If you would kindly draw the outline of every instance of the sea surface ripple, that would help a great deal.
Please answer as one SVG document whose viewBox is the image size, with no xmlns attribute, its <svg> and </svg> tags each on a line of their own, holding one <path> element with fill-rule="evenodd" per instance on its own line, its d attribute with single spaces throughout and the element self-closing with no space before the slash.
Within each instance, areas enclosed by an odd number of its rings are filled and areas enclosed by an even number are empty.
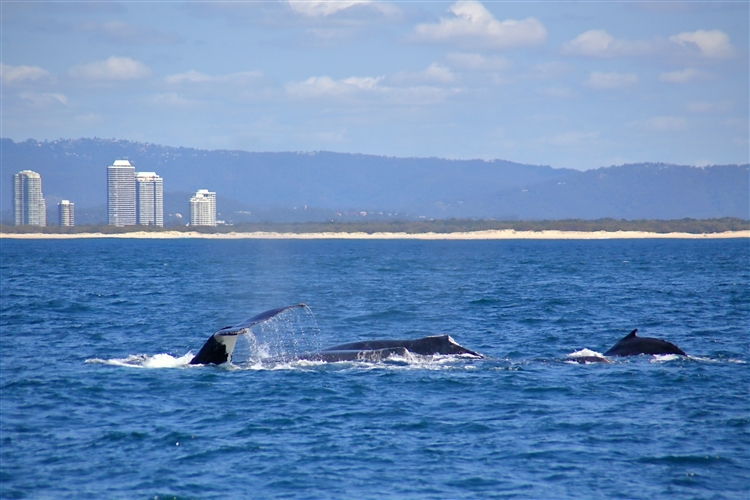
<svg viewBox="0 0 750 500">
<path fill-rule="evenodd" d="M 42 499 L 217 498 L 592 498 L 747 499 L 750 495 L 750 249 L 748 240 L 488 241 L 369 241 L 107 240 L 2 240 L 0 250 L 0 497 Z M 259 362 L 258 354 L 294 353 L 367 338 L 410 338 L 443 333 L 487 359 L 409 357 L 374 363 Z M 238 344 L 236 363 L 215 368 L 187 364 L 211 333 L 268 309 L 301 302 L 309 305 L 255 329 Z M 567 355 L 585 349 L 601 353 L 635 327 L 641 335 L 668 339 L 691 355 L 615 359 L 611 364 L 577 364 Z"/>
</svg>

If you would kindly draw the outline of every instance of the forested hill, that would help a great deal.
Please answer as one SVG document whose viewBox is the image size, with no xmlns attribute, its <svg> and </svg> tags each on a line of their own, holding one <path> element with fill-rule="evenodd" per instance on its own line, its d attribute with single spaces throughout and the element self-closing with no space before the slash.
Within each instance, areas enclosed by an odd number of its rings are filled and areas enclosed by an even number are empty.
<svg viewBox="0 0 750 500">
<path fill-rule="evenodd" d="M 106 167 L 116 159 L 129 159 L 138 171 L 156 171 L 164 180 L 164 193 L 174 193 L 164 210 L 186 210 L 189 193 L 202 188 L 218 192 L 220 213 L 225 220 L 273 219 L 281 214 L 287 222 L 304 211 L 304 219 L 330 219 L 340 213 L 366 213 L 393 217 L 531 219 L 603 218 L 650 219 L 750 217 L 750 176 L 747 165 L 726 165 L 701 168 L 651 163 L 617 166 L 585 171 L 519 164 L 500 160 L 452 160 L 433 158 L 396 158 L 370 155 L 323 152 L 305 153 L 264 153 L 220 150 L 210 151 L 104 139 L 83 139 L 46 142 L 0 140 L 2 187 L 2 211 L 11 209 L 12 174 L 28 168 L 42 175 L 44 195 L 51 209 L 61 198 L 75 202 L 77 212 L 89 208 L 102 208 L 106 198 Z"/>
</svg>

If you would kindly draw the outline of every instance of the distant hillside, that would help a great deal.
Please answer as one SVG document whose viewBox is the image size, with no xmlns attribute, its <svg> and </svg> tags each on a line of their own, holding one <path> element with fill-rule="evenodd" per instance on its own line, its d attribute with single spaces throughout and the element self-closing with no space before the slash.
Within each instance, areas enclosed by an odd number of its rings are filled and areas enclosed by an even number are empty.
<svg viewBox="0 0 750 500">
<path fill-rule="evenodd" d="M 11 207 L 11 175 L 26 168 L 41 173 L 44 193 L 51 210 L 61 198 L 75 201 L 78 223 L 93 222 L 105 215 L 106 187 L 106 167 L 116 159 L 129 159 L 139 171 L 156 171 L 165 181 L 165 222 L 181 223 L 181 219 L 169 218 L 168 213 L 187 215 L 189 194 L 203 187 L 217 192 L 219 217 L 234 222 L 294 222 L 354 219 L 366 212 L 366 218 L 450 218 L 454 217 L 512 219 L 596 219 L 605 217 L 632 219 L 658 219 L 728 217 L 750 218 L 750 176 L 747 165 L 732 165 L 701 168 L 660 164 L 627 165 L 584 171 L 520 164 L 499 160 L 451 160 L 432 158 L 401 158 L 325 152 L 309 153 L 256 153 L 240 151 L 209 151 L 103 139 L 83 139 L 46 142 L 0 140 L 2 188 L 0 203 L 5 221 Z"/>
<path fill-rule="evenodd" d="M 663 164 L 632 164 L 584 171 L 517 189 L 510 189 L 482 196 L 476 202 L 476 207 L 482 207 L 486 213 L 516 213 L 519 217 L 529 219 L 595 219 L 611 217 L 619 219 L 664 219 L 737 217 L 747 220 L 750 216 L 750 177 L 748 166 L 726 165 L 701 168 Z"/>
</svg>

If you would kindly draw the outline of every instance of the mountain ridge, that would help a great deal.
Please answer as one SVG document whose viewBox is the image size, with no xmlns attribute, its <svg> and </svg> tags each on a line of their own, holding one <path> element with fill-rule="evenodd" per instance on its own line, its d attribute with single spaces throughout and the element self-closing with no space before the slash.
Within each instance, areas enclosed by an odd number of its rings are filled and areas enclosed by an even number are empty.
<svg viewBox="0 0 750 500">
<path fill-rule="evenodd" d="M 102 206 L 106 201 L 106 167 L 116 159 L 129 159 L 139 171 L 154 171 L 164 179 L 165 193 L 190 193 L 205 187 L 218 193 L 217 209 L 226 221 L 295 220 L 330 220 L 348 213 L 397 218 L 591 219 L 607 217 L 627 219 L 655 219 L 733 217 L 747 218 L 750 204 L 750 176 L 747 164 L 698 167 L 658 163 L 638 163 L 587 170 L 557 169 L 547 165 L 528 165 L 502 160 L 456 160 L 436 158 L 406 158 L 331 152 L 251 152 L 235 150 L 204 150 L 111 139 L 85 138 L 41 142 L 31 139 L 22 142 L 0 139 L 2 185 L 6 186 L 0 194 L 3 212 L 11 209 L 11 175 L 25 168 L 39 172 L 43 180 L 43 191 L 50 209 L 61 199 L 71 199 L 79 210 Z M 165 206 L 165 216 L 177 208 Z M 177 205 L 187 210 L 187 199 Z M 222 212 L 222 197 L 228 210 Z"/>
</svg>

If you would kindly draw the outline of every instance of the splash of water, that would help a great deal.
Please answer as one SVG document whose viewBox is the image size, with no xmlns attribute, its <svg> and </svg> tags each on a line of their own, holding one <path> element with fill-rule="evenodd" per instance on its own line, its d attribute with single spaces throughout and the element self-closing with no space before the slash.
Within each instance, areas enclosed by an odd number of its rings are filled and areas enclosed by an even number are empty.
<svg viewBox="0 0 750 500">
<path fill-rule="evenodd" d="M 605 357 L 602 353 L 592 350 L 585 348 L 566 355 L 566 357 L 570 358 L 589 357 Z"/>
<path fill-rule="evenodd" d="M 307 352 L 315 352 L 321 349 L 320 331 L 313 313 L 309 307 L 290 309 L 269 320 L 255 326 L 250 330 L 239 337 L 232 357 L 234 364 L 250 365 L 269 358 L 293 358 Z"/>
<path fill-rule="evenodd" d="M 177 357 L 164 353 L 158 354 L 151 356 L 142 354 L 134 355 L 130 355 L 125 358 L 116 358 L 104 360 L 99 358 L 88 359 L 84 362 L 95 364 L 106 364 L 116 366 L 139 368 L 182 368 L 188 366 L 193 357 L 193 353 L 189 352 L 182 356 Z"/>
</svg>

